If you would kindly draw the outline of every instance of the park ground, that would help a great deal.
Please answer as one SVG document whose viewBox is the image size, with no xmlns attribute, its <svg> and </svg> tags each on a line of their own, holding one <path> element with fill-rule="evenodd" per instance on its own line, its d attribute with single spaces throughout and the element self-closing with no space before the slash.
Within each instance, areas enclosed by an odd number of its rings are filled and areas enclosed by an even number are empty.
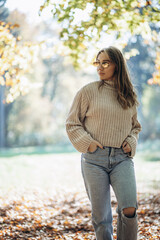
<svg viewBox="0 0 160 240">
<path fill-rule="evenodd" d="M 91 219 L 90 204 L 86 195 L 81 174 L 80 157 L 80 153 L 39 154 L 30 155 L 24 154 L 7 157 L 1 157 L 0 162 L 0 239 L 28 239 L 32 240 L 37 239 L 41 240 L 56 239 L 76 239 L 95 239 Z M 160 192 L 159 188 L 160 180 L 160 176 L 159 172 L 160 166 L 160 161 L 155 158 L 152 162 L 148 154 L 144 155 L 143 152 L 138 152 L 134 160 L 136 175 L 139 207 L 138 211 L 139 227 L 139 239 L 160 239 Z M 112 190 L 112 206 L 113 216 L 114 238 L 116 240 L 116 209 L 117 203 Z"/>
</svg>

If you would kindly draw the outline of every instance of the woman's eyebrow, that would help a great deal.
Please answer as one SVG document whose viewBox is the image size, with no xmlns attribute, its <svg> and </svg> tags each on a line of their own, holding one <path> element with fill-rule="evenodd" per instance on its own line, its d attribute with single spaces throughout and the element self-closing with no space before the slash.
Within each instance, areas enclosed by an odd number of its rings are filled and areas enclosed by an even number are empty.
<svg viewBox="0 0 160 240">
<path fill-rule="evenodd" d="M 110 60 L 108 59 L 104 60 L 102 60 L 102 62 L 108 62 L 106 61 L 110 62 Z M 100 60 L 97 59 L 98 62 L 100 62 Z"/>
</svg>

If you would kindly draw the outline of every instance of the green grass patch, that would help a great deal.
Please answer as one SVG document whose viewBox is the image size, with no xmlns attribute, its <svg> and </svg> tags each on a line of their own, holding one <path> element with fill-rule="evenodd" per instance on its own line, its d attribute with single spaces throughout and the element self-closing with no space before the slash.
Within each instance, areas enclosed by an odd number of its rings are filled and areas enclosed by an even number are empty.
<svg viewBox="0 0 160 240">
<path fill-rule="evenodd" d="M 32 146 L 30 147 L 12 148 L 1 148 L 0 151 L 0 157 L 11 157 L 21 155 L 27 155 L 42 154 L 65 153 L 76 152 L 72 145 L 54 145 L 50 146 L 40 146 L 36 147 Z"/>
<path fill-rule="evenodd" d="M 142 153 L 142 152 L 137 155 L 141 156 L 139 157 L 145 161 L 149 161 L 154 162 L 160 161 L 160 151 L 153 152 L 149 151 L 145 151 L 145 152 Z"/>
<path fill-rule="evenodd" d="M 137 155 L 139 155 L 139 157 L 145 161 L 149 161 L 154 162 L 160 161 L 160 140 L 158 139 L 156 140 L 148 140 L 139 144 L 138 143 L 137 151 Z"/>
</svg>

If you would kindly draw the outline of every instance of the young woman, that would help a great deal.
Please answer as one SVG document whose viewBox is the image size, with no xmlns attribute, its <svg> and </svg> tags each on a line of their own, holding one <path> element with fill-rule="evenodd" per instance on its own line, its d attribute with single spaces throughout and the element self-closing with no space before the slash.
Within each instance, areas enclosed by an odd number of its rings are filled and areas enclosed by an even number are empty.
<svg viewBox="0 0 160 240">
<path fill-rule="evenodd" d="M 113 47 L 109 47 L 99 51 L 97 55 L 96 60 L 93 64 L 96 66 L 100 79 L 99 81 L 92 82 L 86 85 L 79 90 L 75 97 L 66 122 L 66 130 L 69 138 L 74 147 L 81 153 L 81 159 L 82 173 L 87 193 L 91 204 L 92 216 L 92 220 L 97 240 L 113 240 L 112 215 L 110 193 L 110 186 L 112 186 L 116 196 L 118 204 L 117 211 L 118 215 L 117 226 L 117 240 L 137 240 L 137 218 L 136 209 L 138 209 L 136 191 L 136 185 L 133 160 L 136 150 L 138 135 L 141 130 L 141 126 L 137 119 L 137 108 L 138 104 L 137 97 L 130 79 L 124 57 L 119 49 Z"/>
</svg>

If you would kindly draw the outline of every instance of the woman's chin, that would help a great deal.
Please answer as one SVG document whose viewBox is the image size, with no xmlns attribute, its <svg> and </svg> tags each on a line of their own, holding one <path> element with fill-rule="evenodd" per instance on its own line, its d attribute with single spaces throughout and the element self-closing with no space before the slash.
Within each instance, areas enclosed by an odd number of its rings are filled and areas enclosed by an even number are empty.
<svg viewBox="0 0 160 240">
<path fill-rule="evenodd" d="M 100 80 L 103 81 L 106 79 L 102 76 L 100 76 Z"/>
<path fill-rule="evenodd" d="M 101 81 L 107 81 L 107 79 L 105 78 L 100 78 Z"/>
</svg>

